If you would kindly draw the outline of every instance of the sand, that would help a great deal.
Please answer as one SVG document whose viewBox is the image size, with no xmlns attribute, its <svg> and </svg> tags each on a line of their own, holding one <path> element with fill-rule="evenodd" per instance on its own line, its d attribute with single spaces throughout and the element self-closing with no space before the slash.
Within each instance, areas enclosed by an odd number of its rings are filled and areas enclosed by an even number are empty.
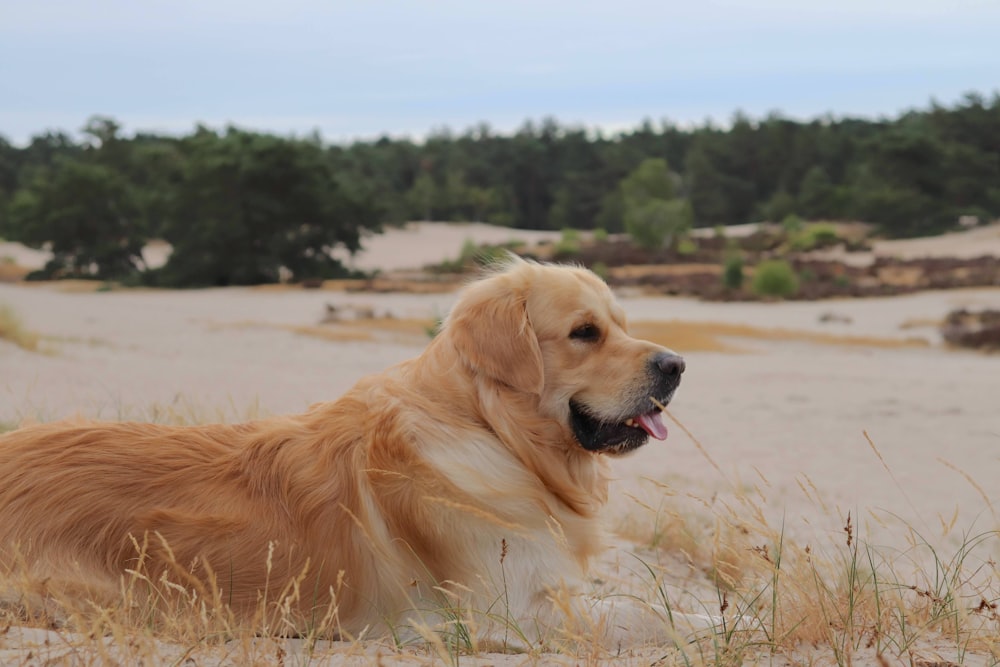
<svg viewBox="0 0 1000 667">
<path fill-rule="evenodd" d="M 741 323 L 765 327 L 926 341 L 923 347 L 883 348 L 750 339 L 736 341 L 743 353 L 685 352 L 689 367 L 671 410 L 697 440 L 670 424 L 670 437 L 615 462 L 616 481 L 609 510 L 612 527 L 644 511 L 640 503 L 705 514 L 705 501 L 721 503 L 748 489 L 758 498 L 768 519 L 804 541 L 838 539 L 849 511 L 865 537 L 880 544 L 905 545 L 903 522 L 938 543 L 957 545 L 961 529 L 975 532 L 998 529 L 996 480 L 1000 478 L 1000 357 L 943 348 L 933 323 L 958 306 L 1000 307 L 1000 288 L 919 293 L 900 297 L 803 303 L 703 303 L 693 299 L 620 295 L 630 320 Z M 417 336 L 334 342 L 292 332 L 291 327 L 319 325 L 328 303 L 368 307 L 396 318 L 435 318 L 447 312 L 455 295 L 347 294 L 327 291 L 237 288 L 184 291 L 65 292 L 59 285 L 7 285 L 0 285 L 0 303 L 12 307 L 25 327 L 43 335 L 44 353 L 28 352 L 0 340 L 0 422 L 58 418 L 77 413 L 109 419 L 147 418 L 169 407 L 206 419 L 299 411 L 313 402 L 334 399 L 361 377 L 419 353 L 427 339 Z M 398 232 L 372 242 L 372 257 L 414 257 L 416 247 L 437 249 L 436 260 L 454 257 L 472 229 L 423 225 L 418 232 Z M 835 313 L 847 322 L 821 323 L 824 313 Z M 676 497 L 644 480 L 666 483 Z M 941 525 L 952 521 L 957 528 L 946 535 Z"/>
</svg>

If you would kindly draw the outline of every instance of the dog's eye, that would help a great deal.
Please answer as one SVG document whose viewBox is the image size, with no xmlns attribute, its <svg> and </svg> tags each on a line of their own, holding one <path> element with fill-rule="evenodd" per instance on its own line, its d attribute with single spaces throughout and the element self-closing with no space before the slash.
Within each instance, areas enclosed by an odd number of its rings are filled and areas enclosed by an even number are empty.
<svg viewBox="0 0 1000 667">
<path fill-rule="evenodd" d="M 587 342 L 592 342 L 597 341 L 600 337 L 600 330 L 594 324 L 585 324 L 573 329 L 570 333 L 570 338 Z"/>
</svg>

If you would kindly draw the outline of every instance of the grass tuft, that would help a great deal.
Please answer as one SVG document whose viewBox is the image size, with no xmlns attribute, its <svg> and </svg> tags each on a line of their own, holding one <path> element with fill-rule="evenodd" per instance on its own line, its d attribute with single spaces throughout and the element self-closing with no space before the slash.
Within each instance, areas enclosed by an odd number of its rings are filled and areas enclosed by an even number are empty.
<svg viewBox="0 0 1000 667">
<path fill-rule="evenodd" d="M 40 336 L 36 333 L 25 329 L 19 318 L 11 307 L 0 303 L 0 340 L 5 340 L 25 350 L 35 352 L 39 351 Z"/>
<path fill-rule="evenodd" d="M 659 505 L 641 501 L 620 532 L 652 558 L 678 556 L 709 578 L 727 624 L 711 637 L 689 646 L 680 647 L 674 664 L 733 665 L 778 660 L 783 664 L 981 664 L 1000 665 L 1000 572 L 996 561 L 1000 548 L 1000 530 L 969 531 L 933 541 L 895 516 L 907 539 L 903 547 L 881 545 L 859 528 L 857 511 L 842 515 L 824 510 L 829 519 L 824 542 L 809 544 L 787 531 L 783 520 L 775 526 L 765 518 L 765 495 L 758 489 L 726 481 L 727 494 L 715 491 L 710 499 L 675 492 L 670 484 L 647 480 Z M 822 502 L 810 481 L 803 488 L 809 498 Z M 655 582 L 664 600 L 672 593 L 658 577 Z M 892 475 L 874 444 L 869 442 L 880 463 Z M 721 472 L 695 437 L 690 435 L 704 455 Z M 704 587 L 699 599 L 709 598 Z M 968 475 L 967 482 L 982 490 Z"/>
</svg>

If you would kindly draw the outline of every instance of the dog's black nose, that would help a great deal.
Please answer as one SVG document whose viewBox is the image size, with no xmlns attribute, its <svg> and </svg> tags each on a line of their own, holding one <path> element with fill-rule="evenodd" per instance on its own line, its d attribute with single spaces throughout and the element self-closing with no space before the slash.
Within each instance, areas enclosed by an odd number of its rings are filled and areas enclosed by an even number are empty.
<svg viewBox="0 0 1000 667">
<path fill-rule="evenodd" d="M 683 374 L 686 368 L 686 364 L 684 360 L 681 356 L 671 353 L 660 353 L 654 357 L 653 362 L 657 369 L 664 375 L 673 380 L 679 380 L 681 374 Z"/>
</svg>

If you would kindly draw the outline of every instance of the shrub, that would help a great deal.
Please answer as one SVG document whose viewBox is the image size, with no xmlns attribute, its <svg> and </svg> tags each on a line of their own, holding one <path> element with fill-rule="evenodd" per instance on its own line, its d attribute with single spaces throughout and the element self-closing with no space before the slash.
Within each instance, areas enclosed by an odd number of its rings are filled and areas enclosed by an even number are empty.
<svg viewBox="0 0 1000 667">
<path fill-rule="evenodd" d="M 8 341 L 27 351 L 38 351 L 39 347 L 39 335 L 26 329 L 25 328 L 16 314 L 10 307 L 4 304 L 0 304 L 0 340 Z"/>
<path fill-rule="evenodd" d="M 677 247 L 677 254 L 684 256 L 689 256 L 694 254 L 698 251 L 698 246 L 694 239 L 689 236 L 684 236 L 678 240 Z"/>
<path fill-rule="evenodd" d="M 580 249 L 580 234 L 578 230 L 570 228 L 563 228 L 561 231 L 561 237 L 554 248 L 555 255 L 575 255 L 579 253 Z"/>
<path fill-rule="evenodd" d="M 803 219 L 793 213 L 785 216 L 782 220 L 781 224 L 785 231 L 790 234 L 801 231 L 804 225 Z"/>
<path fill-rule="evenodd" d="M 790 245 L 792 249 L 799 251 L 808 251 L 827 247 L 835 245 L 841 242 L 836 229 L 833 225 L 822 223 L 810 225 L 792 235 L 790 239 Z"/>
<path fill-rule="evenodd" d="M 741 256 L 737 254 L 733 254 L 728 257 L 725 262 L 723 272 L 723 283 L 726 288 L 732 290 L 737 291 L 741 289 L 744 281 L 744 271 L 743 260 Z"/>
<path fill-rule="evenodd" d="M 603 228 L 594 228 L 592 239 L 597 243 L 602 243 L 607 241 L 609 235 L 607 230 Z"/>
<path fill-rule="evenodd" d="M 752 287 L 753 292 L 759 296 L 784 297 L 793 296 L 799 289 L 799 279 L 792 267 L 785 260 L 770 260 L 761 263 L 756 267 L 753 278 Z"/>
</svg>

